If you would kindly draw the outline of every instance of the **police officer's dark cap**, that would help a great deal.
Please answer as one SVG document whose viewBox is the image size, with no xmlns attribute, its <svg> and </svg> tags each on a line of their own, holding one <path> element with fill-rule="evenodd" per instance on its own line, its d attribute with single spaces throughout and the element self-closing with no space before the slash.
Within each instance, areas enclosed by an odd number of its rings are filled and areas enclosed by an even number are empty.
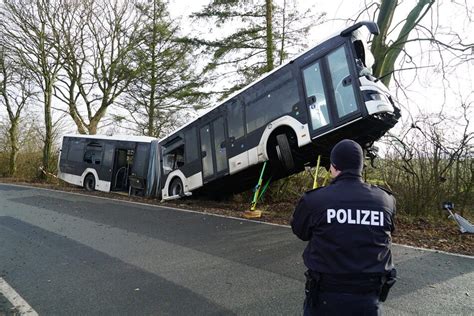
<svg viewBox="0 0 474 316">
<path fill-rule="evenodd" d="M 353 141 L 348 139 L 344 139 L 335 145 L 331 152 L 330 158 L 331 162 L 337 170 L 341 171 L 350 169 L 361 173 L 363 166 L 363 152 L 361 146 L 357 143 Z"/>
</svg>

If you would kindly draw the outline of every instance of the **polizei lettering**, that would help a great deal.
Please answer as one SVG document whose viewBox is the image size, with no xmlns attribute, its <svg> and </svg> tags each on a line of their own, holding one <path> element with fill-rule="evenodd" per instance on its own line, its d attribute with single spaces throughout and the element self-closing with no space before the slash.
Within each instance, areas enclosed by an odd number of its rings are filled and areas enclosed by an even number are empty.
<svg viewBox="0 0 474 316">
<path fill-rule="evenodd" d="M 363 210 L 355 209 L 357 210 L 347 209 L 327 209 L 327 223 L 331 224 L 336 221 L 341 224 L 347 223 L 348 224 L 366 225 L 373 226 L 384 226 L 384 213 L 381 211 Z"/>
</svg>

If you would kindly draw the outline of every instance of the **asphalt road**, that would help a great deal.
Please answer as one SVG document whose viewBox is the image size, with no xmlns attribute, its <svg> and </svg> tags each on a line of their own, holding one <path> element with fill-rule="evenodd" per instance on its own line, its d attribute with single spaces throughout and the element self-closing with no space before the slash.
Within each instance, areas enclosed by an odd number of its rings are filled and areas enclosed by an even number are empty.
<svg viewBox="0 0 474 316">
<path fill-rule="evenodd" d="M 39 189 L 0 184 L 0 276 L 26 300 L 39 315 L 253 315 L 302 315 L 304 271 L 301 254 L 305 244 L 293 237 L 290 228 L 173 209 L 142 205 Z M 384 307 L 385 315 L 452 315 L 474 315 L 474 258 L 450 255 L 394 245 L 394 256 L 400 278 Z"/>
</svg>

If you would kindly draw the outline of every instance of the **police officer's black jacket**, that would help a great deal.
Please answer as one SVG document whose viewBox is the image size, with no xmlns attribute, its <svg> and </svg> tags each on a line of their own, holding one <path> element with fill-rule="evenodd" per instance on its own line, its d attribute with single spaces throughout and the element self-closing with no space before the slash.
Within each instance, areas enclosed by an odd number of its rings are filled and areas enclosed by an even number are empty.
<svg viewBox="0 0 474 316">
<path fill-rule="evenodd" d="M 383 274 L 389 272 L 393 267 L 391 251 L 391 234 L 394 229 L 393 219 L 395 211 L 395 200 L 391 193 L 376 186 L 364 183 L 358 173 L 350 170 L 344 170 L 333 180 L 329 186 L 310 191 L 304 194 L 294 212 L 291 225 L 294 233 L 301 239 L 309 242 L 303 254 L 305 264 L 310 270 L 321 273 L 342 274 L 351 274 L 368 273 Z"/>
</svg>

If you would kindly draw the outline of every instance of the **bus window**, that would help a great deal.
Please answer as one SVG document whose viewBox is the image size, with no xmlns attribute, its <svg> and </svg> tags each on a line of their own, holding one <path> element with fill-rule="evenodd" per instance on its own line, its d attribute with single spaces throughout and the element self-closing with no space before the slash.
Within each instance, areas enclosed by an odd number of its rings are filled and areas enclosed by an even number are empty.
<svg viewBox="0 0 474 316">
<path fill-rule="evenodd" d="M 203 126 L 200 130 L 201 150 L 202 160 L 203 176 L 204 178 L 212 176 L 214 173 L 214 167 L 212 155 L 211 135 L 210 124 Z"/>
<path fill-rule="evenodd" d="M 92 142 L 92 143 L 87 144 L 84 154 L 83 158 L 84 162 L 92 164 L 100 165 L 102 160 L 102 145 L 96 142 Z"/>
<path fill-rule="evenodd" d="M 291 112 L 294 105 L 299 102 L 299 97 L 297 83 L 289 70 L 284 73 L 278 72 L 270 76 L 270 77 L 258 84 L 245 95 L 247 128 L 247 132 L 249 133 L 269 123 L 274 119 Z"/>
<path fill-rule="evenodd" d="M 328 59 L 331 77 L 336 101 L 338 117 L 340 118 L 345 116 L 358 110 L 353 87 L 350 80 L 350 73 L 345 52 L 345 47 L 343 45 L 332 53 L 328 55 Z"/>
<path fill-rule="evenodd" d="M 61 148 L 60 157 L 60 161 L 63 162 L 67 160 L 67 157 L 69 149 L 69 138 L 64 137 L 63 140 Z"/>
<path fill-rule="evenodd" d="M 196 160 L 199 158 L 198 153 L 198 144 L 196 131 L 195 127 L 185 131 L 184 135 L 185 139 L 185 157 L 186 163 L 188 163 Z"/>
<path fill-rule="evenodd" d="M 106 143 L 105 146 L 103 158 L 103 166 L 109 167 L 111 168 L 113 167 L 113 163 L 115 151 L 115 145 L 110 143 Z"/>
<path fill-rule="evenodd" d="M 67 158 L 68 156 L 67 160 L 71 162 L 81 162 L 83 161 L 84 151 L 84 143 L 82 139 L 77 139 L 71 138 L 70 142 L 69 143 L 69 148 Z"/>
<path fill-rule="evenodd" d="M 311 121 L 312 129 L 315 130 L 327 125 L 330 123 L 325 93 L 324 92 L 323 84 L 319 62 L 315 62 L 303 70 L 304 82 L 306 93 L 307 100 L 309 100 L 309 104 L 308 104 Z"/>
<path fill-rule="evenodd" d="M 165 175 L 166 175 L 172 171 L 181 167 L 184 165 L 184 145 L 180 146 L 165 154 L 164 153 L 163 160 L 163 170 Z"/>
<path fill-rule="evenodd" d="M 216 172 L 218 173 L 224 171 L 227 167 L 227 159 L 225 143 L 224 122 L 223 116 L 213 121 L 214 146 L 215 159 L 216 163 Z"/>
<path fill-rule="evenodd" d="M 241 101 L 235 100 L 227 104 L 227 111 L 228 133 L 228 137 L 231 138 L 238 139 L 244 136 L 244 126 L 243 107 Z"/>
</svg>

